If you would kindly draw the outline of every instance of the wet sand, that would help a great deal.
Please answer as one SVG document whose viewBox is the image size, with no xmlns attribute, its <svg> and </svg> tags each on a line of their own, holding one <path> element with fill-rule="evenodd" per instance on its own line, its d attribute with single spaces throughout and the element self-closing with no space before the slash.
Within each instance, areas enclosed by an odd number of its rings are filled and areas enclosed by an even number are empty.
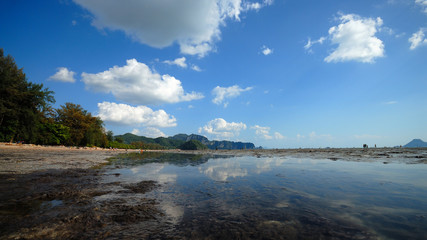
<svg viewBox="0 0 427 240">
<path fill-rule="evenodd" d="M 150 225 L 162 213 L 157 209 L 155 200 L 142 197 L 130 204 L 127 200 L 131 195 L 142 194 L 155 188 L 157 184 L 151 181 L 144 181 L 134 184 L 123 185 L 116 183 L 103 184 L 98 180 L 105 174 L 105 170 L 98 167 L 106 164 L 108 158 L 127 151 L 123 150 L 83 149 L 60 147 L 46 147 L 26 145 L 12 145 L 0 144 L 0 239 L 103 239 L 115 233 L 125 238 L 129 231 L 125 231 L 132 223 Z M 112 184 L 122 188 L 121 192 L 122 198 L 93 202 L 94 197 L 108 194 Z M 149 229 L 155 230 L 155 226 Z"/>
<path fill-rule="evenodd" d="M 0 174 L 24 174 L 42 170 L 55 169 L 85 169 L 97 166 L 109 162 L 105 159 L 115 156 L 120 153 L 126 152 L 126 150 L 114 150 L 98 148 L 82 148 L 58 146 L 59 147 L 49 146 L 41 146 L 22 144 L 24 145 L 14 144 L 0 143 Z M 132 152 L 137 150 L 128 150 Z"/>
<path fill-rule="evenodd" d="M 79 239 L 166 238 L 171 238 L 172 234 L 165 231 L 165 223 L 162 219 L 163 213 L 158 209 L 156 199 L 145 198 L 144 194 L 158 187 L 158 183 L 151 181 L 143 181 L 132 184 L 125 184 L 118 182 L 102 183 L 101 177 L 105 176 L 107 167 L 101 167 L 108 163 L 107 159 L 127 151 L 121 150 L 116 151 L 101 149 L 81 149 L 61 147 L 46 147 L 26 145 L 9 145 L 2 143 L 0 147 L 0 239 Z M 247 155 L 261 157 L 294 157 L 351 161 L 380 161 L 385 164 L 395 162 L 411 164 L 422 164 L 427 163 L 427 149 L 375 148 L 377 149 L 300 149 L 278 150 L 225 150 L 189 151 L 169 150 L 160 152 L 242 156 Z M 114 187 L 120 189 L 118 198 L 106 198 L 100 200 L 100 196 L 108 195 Z"/>
</svg>

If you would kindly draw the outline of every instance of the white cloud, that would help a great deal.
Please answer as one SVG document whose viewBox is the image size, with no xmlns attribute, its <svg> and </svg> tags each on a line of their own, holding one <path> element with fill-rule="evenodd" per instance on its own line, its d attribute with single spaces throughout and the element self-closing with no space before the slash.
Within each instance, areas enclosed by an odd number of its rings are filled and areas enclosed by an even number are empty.
<svg viewBox="0 0 427 240">
<path fill-rule="evenodd" d="M 277 140 L 284 139 L 285 137 L 281 134 L 279 132 L 275 132 L 272 137 L 270 134 L 270 127 L 264 127 L 257 125 L 253 126 L 250 128 L 255 130 L 255 134 L 261 137 L 266 140 L 276 139 Z"/>
<path fill-rule="evenodd" d="M 424 13 L 427 13 L 427 0 L 415 0 L 415 3 L 419 5 L 419 6 L 423 8 Z"/>
<path fill-rule="evenodd" d="M 224 120 L 225 119 L 220 118 L 216 118 L 216 119 L 210 121 L 204 126 L 199 128 L 198 132 L 200 133 L 204 133 L 214 135 L 214 136 L 229 139 L 234 137 L 239 136 L 240 132 L 241 131 L 246 129 L 246 125 L 242 122 L 238 123 L 233 122 L 229 123 Z"/>
<path fill-rule="evenodd" d="M 74 83 L 75 81 L 74 76 L 75 72 L 71 71 L 64 67 L 60 67 L 56 69 L 59 70 L 53 75 L 49 77 L 49 80 L 63 82 L 67 82 Z"/>
<path fill-rule="evenodd" d="M 367 63 L 373 63 L 375 58 L 382 57 L 384 56 L 384 45 L 382 41 L 375 36 L 375 34 L 383 23 L 382 19 L 378 17 L 377 19 L 367 18 L 363 18 L 354 14 L 349 14 L 347 15 L 341 15 L 339 19 L 342 22 L 337 26 L 331 27 L 329 30 L 329 36 L 333 44 L 337 44 L 338 46 L 331 54 L 324 59 L 327 62 L 336 62 L 353 61 L 351 60 Z"/>
<path fill-rule="evenodd" d="M 317 40 L 312 41 L 311 38 L 309 38 L 307 44 L 303 47 L 307 50 L 311 52 L 311 47 L 315 44 L 323 44 L 323 43 L 326 39 L 326 37 L 321 37 Z"/>
<path fill-rule="evenodd" d="M 141 132 L 139 129 L 133 129 L 131 132 L 132 134 L 140 136 Z"/>
<path fill-rule="evenodd" d="M 286 137 L 284 136 L 278 132 L 275 132 L 274 134 L 274 138 L 277 139 L 283 139 Z"/>
<path fill-rule="evenodd" d="M 261 50 L 263 54 L 267 56 L 268 55 L 272 54 L 273 52 L 273 50 L 269 48 L 264 45 L 265 46 L 262 46 Z"/>
<path fill-rule="evenodd" d="M 427 40 L 424 33 L 425 29 L 424 28 L 420 28 L 419 32 L 413 33 L 412 37 L 407 40 L 411 43 L 410 49 L 413 50 L 420 46 L 427 45 Z"/>
<path fill-rule="evenodd" d="M 245 9 L 250 10 L 257 10 L 261 9 L 261 4 L 257 2 L 255 3 L 246 3 L 245 8 Z"/>
<path fill-rule="evenodd" d="M 140 131 L 138 130 L 139 135 L 152 138 L 165 137 L 167 136 L 161 131 L 157 128 L 152 127 L 148 127 L 143 129 Z M 138 129 L 133 129 L 136 130 Z M 136 133 L 135 135 L 137 135 Z"/>
<path fill-rule="evenodd" d="M 86 88 L 98 92 L 112 93 L 117 99 L 131 103 L 138 104 L 151 104 L 174 103 L 185 101 L 189 101 L 203 98 L 202 94 L 193 92 L 191 93 L 185 93 L 180 81 L 172 76 L 159 74 L 151 71 L 148 66 L 133 59 L 129 59 L 124 67 L 115 66 L 106 71 L 94 74 L 82 73 L 82 81 L 86 84 Z"/>
<path fill-rule="evenodd" d="M 241 12 L 253 10 L 259 10 L 262 6 L 270 5 L 273 1 L 264 1 L 258 4 L 254 3 L 245 3 L 241 0 L 179 0 L 134 1 L 128 0 L 121 1 L 111 0 L 73 0 L 78 4 L 89 11 L 93 16 L 92 25 L 100 29 L 106 29 L 124 31 L 128 36 L 141 43 L 154 47 L 161 48 L 170 46 L 175 42 L 179 44 L 181 52 L 185 54 L 197 55 L 202 57 L 215 48 L 214 43 L 220 39 L 221 32 L 220 27 L 225 25 L 227 19 L 239 21 Z"/>
<path fill-rule="evenodd" d="M 199 66 L 193 64 L 191 67 L 192 70 L 199 72 L 203 71 L 202 70 Z"/>
<path fill-rule="evenodd" d="M 154 111 L 150 108 L 145 106 L 140 106 L 134 107 L 129 105 L 106 102 L 101 102 L 103 103 L 98 103 L 99 114 L 98 115 L 103 121 L 123 125 L 140 125 L 148 127 L 173 127 L 177 125 L 175 117 L 168 114 L 163 110 Z"/>
<path fill-rule="evenodd" d="M 255 130 L 255 134 L 262 137 L 263 138 L 267 140 L 269 140 L 273 138 L 273 137 L 269 135 L 270 127 L 262 127 L 258 125 L 254 125 L 256 126 L 253 126 L 250 128 Z"/>
<path fill-rule="evenodd" d="M 171 65 L 176 65 L 183 68 L 187 68 L 186 58 L 184 57 L 180 57 L 182 58 L 178 58 L 172 61 L 168 60 L 164 61 L 164 63 Z"/>
<path fill-rule="evenodd" d="M 240 88 L 238 85 L 236 85 L 232 86 L 227 88 L 218 86 L 216 87 L 212 90 L 212 94 L 214 95 L 214 100 L 213 98 L 212 102 L 218 105 L 222 103 L 226 100 L 225 99 L 233 98 L 238 96 L 243 92 L 248 91 L 252 89 L 252 87 L 248 87 L 244 89 Z M 224 105 L 225 108 L 228 104 L 228 102 L 225 102 Z"/>
</svg>

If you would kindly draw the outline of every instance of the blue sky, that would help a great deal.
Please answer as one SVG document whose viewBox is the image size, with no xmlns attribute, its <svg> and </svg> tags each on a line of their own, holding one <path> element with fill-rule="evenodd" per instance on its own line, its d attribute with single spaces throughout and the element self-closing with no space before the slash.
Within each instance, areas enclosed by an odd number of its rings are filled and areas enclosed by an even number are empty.
<svg viewBox="0 0 427 240">
<path fill-rule="evenodd" d="M 1 2 L 0 48 L 14 57 L 19 67 L 23 67 L 29 81 L 42 84 L 55 92 L 56 108 L 68 102 L 76 103 L 104 120 L 106 129 L 118 134 L 129 132 L 151 137 L 170 136 L 180 133 L 194 133 L 218 140 L 251 141 L 257 146 L 273 148 L 324 147 L 359 147 L 365 143 L 381 147 L 405 144 L 414 138 L 427 139 L 427 0 L 293 0 L 260 0 L 256 1 L 230 0 L 144 0 L 138 1 L 82 0 L 35 1 L 7 0 Z"/>
</svg>

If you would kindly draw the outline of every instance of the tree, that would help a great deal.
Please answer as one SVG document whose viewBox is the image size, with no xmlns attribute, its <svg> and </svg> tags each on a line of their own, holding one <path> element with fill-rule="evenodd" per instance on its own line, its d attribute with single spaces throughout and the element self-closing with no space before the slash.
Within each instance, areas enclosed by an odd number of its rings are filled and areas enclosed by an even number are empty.
<svg viewBox="0 0 427 240">
<path fill-rule="evenodd" d="M 208 148 L 198 140 L 191 140 L 186 142 L 180 146 L 179 145 L 179 149 L 184 150 L 203 150 Z"/>
<path fill-rule="evenodd" d="M 115 137 L 115 141 L 119 143 L 124 143 L 124 139 L 121 137 Z"/>
<path fill-rule="evenodd" d="M 41 126 L 46 112 L 55 101 L 53 96 L 53 92 L 48 90 L 48 88 L 43 88 L 43 84 L 37 84 L 28 82 L 23 69 L 19 69 L 14 60 L 10 55 L 4 56 L 3 49 L 0 49 L 0 141 L 5 141 L 22 140 L 27 142 L 36 143 L 40 136 Z"/>
<path fill-rule="evenodd" d="M 110 129 L 106 134 L 108 142 L 109 141 L 110 142 L 114 141 L 114 138 L 113 133 Z"/>
<path fill-rule="evenodd" d="M 66 145 L 81 146 L 99 146 L 103 147 L 107 146 L 107 137 L 105 133 L 105 129 L 103 127 L 103 121 L 98 117 L 94 117 L 80 106 L 72 103 L 67 103 L 56 110 L 57 115 L 56 117 L 56 121 L 70 129 L 70 137 L 65 141 Z"/>
<path fill-rule="evenodd" d="M 69 127 L 63 125 L 46 118 L 44 123 L 41 125 L 40 130 L 41 130 L 40 137 L 37 142 L 38 144 L 47 145 L 57 145 L 64 144 L 70 137 L 70 131 Z"/>
</svg>

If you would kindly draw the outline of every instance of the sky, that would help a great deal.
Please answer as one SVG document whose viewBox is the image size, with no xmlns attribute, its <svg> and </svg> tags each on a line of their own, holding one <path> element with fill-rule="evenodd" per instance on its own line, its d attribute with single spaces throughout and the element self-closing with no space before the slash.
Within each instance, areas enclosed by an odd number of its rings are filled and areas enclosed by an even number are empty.
<svg viewBox="0 0 427 240">
<path fill-rule="evenodd" d="M 15 58 L 17 65 L 22 68 L 30 82 L 41 83 L 54 92 L 56 109 L 67 102 L 78 104 L 104 121 L 105 127 L 116 135 L 130 132 L 137 135 L 150 137 L 171 136 L 181 133 L 203 135 L 212 140 L 226 140 L 250 142 L 266 148 L 360 147 L 364 144 L 378 147 L 404 145 L 416 137 L 427 141 L 427 0 L 152 0 L 52 0 L 48 1 L 4 0 L 0 2 L 0 48 Z"/>
</svg>

